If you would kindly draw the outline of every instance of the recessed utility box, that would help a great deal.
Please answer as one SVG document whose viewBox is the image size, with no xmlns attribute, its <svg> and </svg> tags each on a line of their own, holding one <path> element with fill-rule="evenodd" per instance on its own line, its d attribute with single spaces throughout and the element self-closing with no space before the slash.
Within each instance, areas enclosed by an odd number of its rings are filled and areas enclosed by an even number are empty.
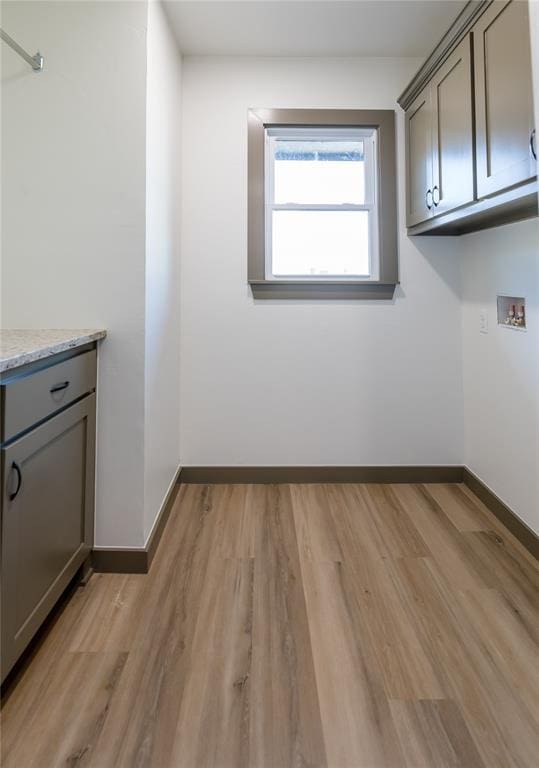
<svg viewBox="0 0 539 768">
<path fill-rule="evenodd" d="M 525 298 L 512 296 L 498 295 L 497 300 L 497 319 L 500 326 L 514 330 L 526 330 L 526 311 Z"/>
</svg>

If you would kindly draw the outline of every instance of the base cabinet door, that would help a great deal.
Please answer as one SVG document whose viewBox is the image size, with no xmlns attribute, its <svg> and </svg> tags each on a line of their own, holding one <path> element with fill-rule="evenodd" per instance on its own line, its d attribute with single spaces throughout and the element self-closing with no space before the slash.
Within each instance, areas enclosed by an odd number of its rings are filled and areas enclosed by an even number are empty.
<svg viewBox="0 0 539 768">
<path fill-rule="evenodd" d="M 473 32 L 474 46 L 477 155 L 477 191 L 480 199 L 535 178 L 536 174 L 533 98 L 530 34 L 528 11 L 528 3 L 521 0 L 495 1 L 478 20 Z"/>
<path fill-rule="evenodd" d="M 433 215 L 432 184 L 432 93 L 429 85 L 418 96 L 406 112 L 405 118 L 406 132 L 406 186 L 407 226 L 412 226 L 428 219 Z"/>
<path fill-rule="evenodd" d="M 95 394 L 86 397 L 2 449 L 2 575 L 1 587 L 2 607 L 2 681 L 90 551 L 93 541 L 94 472 L 95 448 Z"/>
<path fill-rule="evenodd" d="M 432 184 L 433 214 L 437 215 L 451 211 L 474 201 L 473 107 L 472 98 L 471 40 L 468 35 L 457 47 L 434 77 L 432 82 L 433 148 L 433 173 Z"/>
</svg>

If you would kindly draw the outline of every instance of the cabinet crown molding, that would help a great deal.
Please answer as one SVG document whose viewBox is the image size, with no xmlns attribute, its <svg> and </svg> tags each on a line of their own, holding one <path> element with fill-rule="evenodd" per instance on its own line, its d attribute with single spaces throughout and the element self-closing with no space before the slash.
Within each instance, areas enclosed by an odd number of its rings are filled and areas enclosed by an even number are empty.
<svg viewBox="0 0 539 768">
<path fill-rule="evenodd" d="M 409 107 L 415 98 L 450 54 L 470 30 L 479 17 L 494 0 L 470 0 L 438 43 L 396 101 L 405 110 Z"/>
</svg>

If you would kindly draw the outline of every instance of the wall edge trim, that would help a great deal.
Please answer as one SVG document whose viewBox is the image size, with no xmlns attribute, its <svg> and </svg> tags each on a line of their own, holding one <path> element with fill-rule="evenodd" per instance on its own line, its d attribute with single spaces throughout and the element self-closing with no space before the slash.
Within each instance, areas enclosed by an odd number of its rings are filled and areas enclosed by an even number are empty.
<svg viewBox="0 0 539 768">
<path fill-rule="evenodd" d="M 535 558 L 539 560 L 539 537 L 483 482 L 464 465 L 404 465 L 380 466 L 248 466 L 229 467 L 221 466 L 195 466 L 179 468 L 169 491 L 164 501 L 146 547 L 125 549 L 94 549 L 92 553 L 92 563 L 95 573 L 148 573 L 156 552 L 181 484 L 233 484 L 258 483 L 269 484 L 292 483 L 464 483 L 483 503 L 501 523 Z"/>
<path fill-rule="evenodd" d="M 426 466 L 406 465 L 380 466 L 227 466 L 183 466 L 180 475 L 180 483 L 206 484 L 221 483 L 323 483 L 327 482 L 346 483 L 393 483 L 438 482 L 463 482 L 463 467 L 459 465 L 436 465 Z"/>
<path fill-rule="evenodd" d="M 481 480 L 467 467 L 463 467 L 463 482 L 480 500 L 499 521 L 535 558 L 539 560 L 539 538 L 532 529 Z"/>
<path fill-rule="evenodd" d="M 95 548 L 92 552 L 92 566 L 95 573 L 122 573 L 143 574 L 148 573 L 156 553 L 165 527 L 180 488 L 180 482 L 181 466 L 176 472 L 172 482 L 162 504 L 145 547 L 141 548 Z"/>
<path fill-rule="evenodd" d="M 149 570 L 158 548 L 162 535 L 178 493 L 180 487 L 181 465 L 177 470 L 166 494 L 148 539 L 145 549 L 147 553 L 148 563 L 148 570 Z"/>
</svg>

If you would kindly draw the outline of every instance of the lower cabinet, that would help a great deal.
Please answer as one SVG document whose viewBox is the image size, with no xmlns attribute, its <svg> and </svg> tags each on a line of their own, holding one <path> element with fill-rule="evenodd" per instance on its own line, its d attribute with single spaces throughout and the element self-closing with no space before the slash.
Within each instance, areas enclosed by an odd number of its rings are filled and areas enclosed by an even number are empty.
<svg viewBox="0 0 539 768">
<path fill-rule="evenodd" d="M 93 545 L 95 437 L 95 393 L 90 393 L 1 448 L 2 488 L 2 520 L 1 641 L 2 681 L 9 672 L 63 591 L 89 554 Z"/>
</svg>

